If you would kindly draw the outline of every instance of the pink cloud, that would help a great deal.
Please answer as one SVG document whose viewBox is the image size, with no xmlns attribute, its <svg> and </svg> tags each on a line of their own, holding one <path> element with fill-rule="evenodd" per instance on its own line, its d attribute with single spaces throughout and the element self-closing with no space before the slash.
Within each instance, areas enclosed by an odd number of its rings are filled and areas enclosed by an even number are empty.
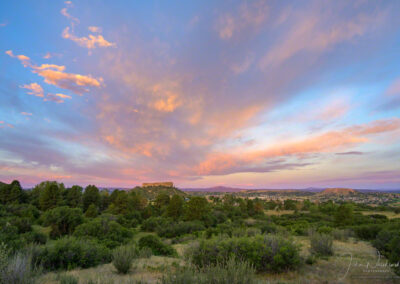
<svg viewBox="0 0 400 284">
<path fill-rule="evenodd" d="M 44 81 L 48 84 L 54 85 L 61 88 L 70 90 L 77 94 L 81 95 L 86 92 L 90 92 L 89 91 L 88 87 L 95 87 L 100 88 L 103 84 L 103 78 L 95 78 L 89 75 L 85 75 L 69 73 L 64 72 L 66 67 L 54 64 L 43 64 L 39 66 L 35 65 L 31 63 L 29 57 L 22 55 L 14 56 L 11 50 L 5 52 L 12 57 L 15 57 L 19 59 L 25 67 L 29 66 L 32 70 L 33 73 L 35 73 L 44 78 Z M 35 83 L 30 84 L 22 86 L 22 88 L 26 88 L 31 90 L 31 94 L 43 97 L 43 90 L 39 84 Z"/>
<path fill-rule="evenodd" d="M 336 150 L 350 147 L 359 144 L 368 142 L 368 136 L 370 135 L 394 131 L 400 129 L 400 119 L 395 118 L 393 119 L 375 121 L 368 124 L 354 126 L 337 131 L 332 131 L 296 142 L 285 143 L 262 150 L 235 154 L 227 153 L 210 153 L 207 158 L 197 166 L 196 171 L 197 175 L 208 175 L 237 172 L 243 171 L 251 166 L 260 166 L 267 159 L 282 157 L 295 156 L 303 157 L 308 154 L 332 152 Z"/>
<path fill-rule="evenodd" d="M 30 84 L 26 84 L 19 87 L 24 88 L 30 90 L 28 93 L 28 94 L 33 95 L 39 97 L 44 97 L 44 91 L 42 87 L 38 84 L 36 83 L 32 83 Z"/>
<path fill-rule="evenodd" d="M 344 19 L 340 21 L 335 21 L 329 18 L 332 16 L 323 9 L 316 9 L 300 16 L 294 13 L 292 17 L 297 18 L 288 33 L 282 35 L 280 40 L 271 48 L 267 52 L 262 58 L 259 64 L 260 68 L 264 70 L 278 65 L 303 52 L 310 52 L 315 56 L 329 49 L 335 45 L 358 37 L 377 28 L 385 17 L 385 13 L 373 14 L 359 14 L 348 19 Z"/>
<path fill-rule="evenodd" d="M 104 39 L 105 38 L 101 35 L 94 35 L 90 34 L 86 37 L 79 37 L 75 35 L 71 32 L 69 27 L 66 27 L 63 32 L 62 35 L 63 38 L 71 40 L 75 42 L 80 46 L 90 49 L 93 49 L 97 47 L 115 47 L 116 45 L 117 44 L 108 41 Z"/>
</svg>

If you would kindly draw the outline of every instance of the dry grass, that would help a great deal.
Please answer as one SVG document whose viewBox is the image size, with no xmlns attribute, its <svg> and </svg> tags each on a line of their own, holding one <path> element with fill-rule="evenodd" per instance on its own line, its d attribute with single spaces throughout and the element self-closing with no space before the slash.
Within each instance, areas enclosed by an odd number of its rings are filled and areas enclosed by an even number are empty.
<svg viewBox="0 0 400 284">
<path fill-rule="evenodd" d="M 346 242 L 334 241 L 334 249 L 335 255 L 324 259 L 320 258 L 312 265 L 303 265 L 296 271 L 291 271 L 279 274 L 261 274 L 257 277 L 264 283 L 338 283 L 359 284 L 400 283 L 400 278 L 394 279 L 388 279 L 396 276 L 391 271 L 383 272 L 369 272 L 363 271 L 368 262 L 370 267 L 376 266 L 377 260 L 376 250 L 368 243 L 363 241 L 355 242 L 354 238 Z M 99 282 L 96 283 L 112 283 L 131 284 L 141 280 L 147 283 L 157 283 L 158 279 L 166 272 L 179 265 L 185 265 L 183 258 L 173 258 L 157 256 L 153 256 L 148 259 L 139 259 L 130 273 L 126 275 L 119 275 L 111 264 L 102 265 L 94 268 L 79 270 L 73 270 L 65 273 L 79 278 L 79 283 L 85 284 L 90 280 Z M 308 237 L 294 237 L 295 242 L 301 245 L 301 256 L 306 259 L 310 254 L 310 242 Z M 57 273 L 48 273 L 40 278 L 38 283 L 50 284 L 57 283 Z M 181 257 L 188 244 L 178 244 L 173 246 L 178 252 Z M 345 275 L 350 263 L 350 254 L 352 257 L 351 262 L 352 264 L 346 276 Z M 384 259 L 379 262 L 384 264 Z M 355 266 L 357 263 L 362 265 Z"/>
<path fill-rule="evenodd" d="M 377 214 L 384 215 L 388 218 L 391 219 L 396 218 L 400 218 L 400 214 L 397 214 L 391 211 L 362 211 L 360 212 L 364 215 L 368 215 Z"/>
<path fill-rule="evenodd" d="M 334 249 L 335 255 L 328 258 L 318 259 L 316 263 L 312 265 L 303 265 L 299 270 L 278 274 L 265 274 L 261 276 L 268 283 L 345 283 L 354 284 L 361 283 L 365 284 L 392 283 L 400 283 L 400 278 L 393 278 L 397 276 L 391 271 L 386 272 L 366 271 L 366 265 L 369 263 L 370 268 L 376 265 L 378 260 L 375 249 L 368 243 L 362 241 L 355 243 L 354 240 L 347 242 L 334 241 Z M 310 243 L 308 237 L 296 237 L 295 241 L 302 246 L 300 254 L 304 257 L 309 256 Z M 386 263 L 381 259 L 380 263 Z"/>
<path fill-rule="evenodd" d="M 266 210 L 264 211 L 266 215 L 273 215 L 278 216 L 286 214 L 293 214 L 294 212 L 294 210 L 278 210 L 280 211 L 276 210 Z"/>
<path fill-rule="evenodd" d="M 145 259 L 139 259 L 134 262 L 132 271 L 125 275 L 118 274 L 112 264 L 107 264 L 87 269 L 77 269 L 65 272 L 65 274 L 74 276 L 78 278 L 80 283 L 85 284 L 91 280 L 97 283 L 113 283 L 130 284 L 136 281 L 144 280 L 147 283 L 157 283 L 158 279 L 162 276 L 162 274 L 171 268 L 180 265 L 184 265 L 184 261 L 180 259 L 157 256 L 152 256 L 151 258 Z M 58 274 L 53 272 L 43 275 L 38 281 L 38 283 L 49 284 L 58 284 Z"/>
</svg>

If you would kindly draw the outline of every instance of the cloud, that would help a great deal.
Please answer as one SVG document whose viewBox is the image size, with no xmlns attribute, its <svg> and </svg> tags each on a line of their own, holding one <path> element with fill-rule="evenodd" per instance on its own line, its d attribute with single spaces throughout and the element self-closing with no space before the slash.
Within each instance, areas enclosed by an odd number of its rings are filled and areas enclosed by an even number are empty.
<svg viewBox="0 0 400 284">
<path fill-rule="evenodd" d="M 337 155 L 364 155 L 364 152 L 356 151 L 349 151 L 347 152 L 342 152 L 334 153 Z"/>
<path fill-rule="evenodd" d="M 32 116 L 32 113 L 25 112 L 21 112 L 22 115 L 27 116 Z"/>
<path fill-rule="evenodd" d="M 62 35 L 63 38 L 71 40 L 75 42 L 80 46 L 90 49 L 93 49 L 97 47 L 115 47 L 116 45 L 117 44 L 108 41 L 104 39 L 105 38 L 101 35 L 95 35 L 89 34 L 88 37 L 78 37 L 73 34 L 74 33 L 70 31 L 70 27 L 66 27 L 63 32 Z"/>
<path fill-rule="evenodd" d="M 13 50 L 7 50 L 5 53 L 11 57 L 16 58 L 19 60 L 20 60 L 24 67 L 26 67 L 30 65 L 30 58 L 24 55 L 14 55 L 12 51 Z"/>
<path fill-rule="evenodd" d="M 44 97 L 44 93 L 43 89 L 39 84 L 35 83 L 30 83 L 32 84 L 26 84 L 19 87 L 24 88 L 29 90 L 31 91 L 27 93 L 38 97 Z"/>
<path fill-rule="evenodd" d="M 81 95 L 86 92 L 90 92 L 89 91 L 88 87 L 95 87 L 100 88 L 103 84 L 103 78 L 95 78 L 89 75 L 82 75 L 78 74 L 66 73 L 62 71 L 56 70 L 53 68 L 45 68 L 43 69 L 33 68 L 33 72 L 44 78 L 44 81 L 48 84 L 54 85 L 61 88 L 69 90 L 77 94 Z"/>
<path fill-rule="evenodd" d="M 220 38 L 224 40 L 227 40 L 233 37 L 234 35 L 239 34 L 251 28 L 256 28 L 265 22 L 269 11 L 268 7 L 264 1 L 253 1 L 251 2 L 245 2 L 238 7 L 233 13 L 226 13 L 220 16 L 219 17 L 216 23 L 216 29 Z"/>
<path fill-rule="evenodd" d="M 298 141 L 284 143 L 261 150 L 237 154 L 223 153 L 212 153 L 202 162 L 198 166 L 196 172 L 199 176 L 207 175 L 224 174 L 247 171 L 248 167 L 261 166 L 268 159 L 294 156 L 301 157 L 305 157 L 310 154 L 317 153 L 323 153 L 330 152 L 336 149 L 355 145 L 368 142 L 368 135 L 378 134 L 392 131 L 400 129 L 400 119 L 396 119 L 381 120 L 375 121 L 368 124 L 350 127 L 337 131 L 332 131 Z"/>
<path fill-rule="evenodd" d="M 57 103 L 63 103 L 64 101 L 64 99 L 71 99 L 71 96 L 59 93 L 55 93 L 57 94 L 48 94 L 44 101 L 51 101 Z"/>
<path fill-rule="evenodd" d="M 85 75 L 69 73 L 64 72 L 66 68 L 62 66 L 54 64 L 43 64 L 39 66 L 35 65 L 31 63 L 29 57 L 22 55 L 14 56 L 11 50 L 5 52 L 12 57 L 15 57 L 19 59 L 25 67 L 29 66 L 31 68 L 33 73 L 35 73 L 44 78 L 45 83 L 57 86 L 58 87 L 69 90 L 79 95 L 81 95 L 89 91 L 88 87 L 99 87 L 103 86 L 103 78 L 95 78 L 89 75 Z M 34 83 L 29 85 L 24 85 L 23 88 L 31 89 L 32 92 L 30 94 L 43 97 L 43 90 L 38 84 Z"/>
<path fill-rule="evenodd" d="M 385 96 L 380 97 L 377 109 L 381 111 L 388 111 L 395 110 L 399 108 L 400 108 L 400 79 L 397 79 L 389 85 L 385 92 Z"/>
<path fill-rule="evenodd" d="M 55 94 L 55 95 L 63 99 L 71 99 L 71 96 L 59 93 Z"/>
<path fill-rule="evenodd" d="M 294 13 L 292 17 L 297 20 L 293 21 L 291 29 L 287 33 L 283 34 L 278 42 L 267 51 L 260 61 L 259 66 L 263 70 L 279 65 L 299 54 L 311 53 L 314 57 L 338 44 L 361 36 L 376 29 L 381 23 L 385 17 L 385 12 L 370 14 L 360 13 L 349 18 L 338 21 L 332 17 L 338 16 L 334 13 L 327 12 L 328 10 L 321 7 L 316 9 L 311 9 L 306 13 L 299 14 Z"/>
<path fill-rule="evenodd" d="M 91 34 L 82 37 L 76 36 L 74 30 L 75 24 L 79 24 L 79 20 L 68 13 L 67 8 L 62 8 L 61 12 L 62 15 L 71 20 L 71 27 L 67 27 L 63 30 L 62 34 L 62 38 L 71 40 L 78 44 L 79 46 L 84 47 L 90 50 L 99 47 L 115 47 L 117 44 L 107 41 L 101 34 L 95 35 Z M 90 32 L 97 33 L 102 33 L 102 28 L 95 26 L 89 26 L 88 29 Z M 72 3 L 65 3 L 71 7 Z"/>
<path fill-rule="evenodd" d="M 102 28 L 95 26 L 90 26 L 89 25 L 88 30 L 94 33 L 100 33 L 102 32 Z"/>
</svg>

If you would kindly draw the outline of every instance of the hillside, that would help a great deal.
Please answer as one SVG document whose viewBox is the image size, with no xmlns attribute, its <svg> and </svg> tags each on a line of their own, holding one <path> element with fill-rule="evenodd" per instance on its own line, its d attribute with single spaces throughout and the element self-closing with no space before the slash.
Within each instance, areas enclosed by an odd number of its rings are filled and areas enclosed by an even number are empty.
<svg viewBox="0 0 400 284">
<path fill-rule="evenodd" d="M 319 195 L 357 195 L 359 192 L 356 190 L 348 188 L 328 188 L 319 193 Z"/>
<path fill-rule="evenodd" d="M 166 193 L 170 196 L 177 194 L 178 195 L 184 196 L 188 195 L 184 192 L 175 187 L 152 186 L 148 187 L 140 187 L 138 186 L 132 189 L 132 190 L 137 192 L 141 194 L 147 198 L 148 199 L 153 199 L 160 193 Z"/>
</svg>

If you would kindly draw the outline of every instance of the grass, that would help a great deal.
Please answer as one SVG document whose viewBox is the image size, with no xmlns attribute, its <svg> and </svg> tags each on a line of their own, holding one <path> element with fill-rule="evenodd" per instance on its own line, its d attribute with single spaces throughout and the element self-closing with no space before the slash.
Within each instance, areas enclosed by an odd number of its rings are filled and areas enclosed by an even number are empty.
<svg viewBox="0 0 400 284">
<path fill-rule="evenodd" d="M 95 283 L 112 283 L 131 284 L 136 282 L 134 281 L 140 281 L 145 280 L 145 283 L 156 283 L 165 272 L 176 266 L 185 264 L 183 260 L 175 258 L 156 256 L 152 256 L 147 259 L 138 259 L 135 263 L 135 270 L 127 274 L 118 274 L 116 270 L 112 264 L 108 264 L 100 265 L 96 267 L 87 269 L 77 269 L 61 273 L 64 275 L 70 275 L 79 278 L 79 283 L 85 283 L 92 281 Z M 43 275 L 38 281 L 38 283 L 49 284 L 58 284 L 59 274 L 53 272 Z"/>
<path fill-rule="evenodd" d="M 352 237 L 347 242 L 337 241 L 333 241 L 334 256 L 322 258 L 317 258 L 315 263 L 312 265 L 303 264 L 297 271 L 291 271 L 279 274 L 258 274 L 257 277 L 261 283 L 269 283 L 273 284 L 284 283 L 345 283 L 354 284 L 361 283 L 365 284 L 374 283 L 399 283 L 400 279 L 383 279 L 382 277 L 395 277 L 395 274 L 391 272 L 363 272 L 363 269 L 369 261 L 371 267 L 377 263 L 377 258 L 375 249 L 367 242 L 361 241 L 356 242 Z M 111 264 L 107 264 L 88 269 L 78 269 L 65 272 L 44 274 L 37 283 L 52 284 L 59 284 L 58 280 L 59 274 L 65 274 L 74 276 L 79 278 L 79 283 L 86 283 L 91 280 L 100 283 L 111 283 L 132 284 L 136 281 L 143 281 L 143 283 L 157 283 L 160 278 L 163 275 L 179 266 L 186 265 L 181 255 L 188 244 L 178 244 L 173 246 L 178 252 L 180 258 L 176 258 L 157 256 L 152 256 L 147 259 L 142 258 L 138 260 L 134 270 L 126 275 L 117 274 L 116 270 Z M 305 259 L 310 255 L 310 242 L 309 237 L 299 236 L 293 238 L 296 243 L 301 245 L 300 255 Z M 345 273 L 349 265 L 350 260 L 349 255 L 352 254 L 352 261 L 353 265 L 344 279 L 340 279 Z M 370 277 L 364 279 L 356 278 L 358 274 L 364 277 Z M 362 264 L 362 267 L 354 267 L 356 263 Z M 380 263 L 385 263 L 382 259 Z M 380 277 L 377 279 L 372 277 Z"/>
<path fill-rule="evenodd" d="M 343 283 L 355 284 L 360 283 L 366 284 L 373 283 L 399 283 L 400 279 L 389 279 L 397 276 L 392 272 L 369 272 L 363 271 L 367 262 L 371 266 L 376 265 L 377 261 L 376 251 L 369 243 L 361 241 L 355 243 L 353 238 L 349 242 L 334 241 L 333 244 L 335 255 L 327 258 L 318 258 L 315 264 L 311 265 L 304 265 L 297 270 L 280 274 L 263 274 L 262 278 L 268 281 L 267 283 Z M 295 237 L 296 243 L 301 244 L 301 254 L 305 259 L 309 254 L 310 242 L 308 237 Z M 350 260 L 350 254 L 352 257 L 351 262 L 353 265 L 349 270 L 348 274 L 343 278 L 349 266 Z M 382 259 L 380 263 L 385 263 Z M 362 265 L 355 266 L 357 263 Z"/>
<path fill-rule="evenodd" d="M 286 214 L 293 214 L 294 212 L 294 210 L 279 210 L 281 211 L 275 210 L 265 210 L 265 214 L 268 215 L 280 216 Z"/>
<path fill-rule="evenodd" d="M 376 214 L 385 215 L 388 219 L 399 218 L 400 218 L 400 214 L 396 214 L 395 212 L 391 211 L 362 211 L 360 212 L 364 215 L 371 215 Z"/>
</svg>

